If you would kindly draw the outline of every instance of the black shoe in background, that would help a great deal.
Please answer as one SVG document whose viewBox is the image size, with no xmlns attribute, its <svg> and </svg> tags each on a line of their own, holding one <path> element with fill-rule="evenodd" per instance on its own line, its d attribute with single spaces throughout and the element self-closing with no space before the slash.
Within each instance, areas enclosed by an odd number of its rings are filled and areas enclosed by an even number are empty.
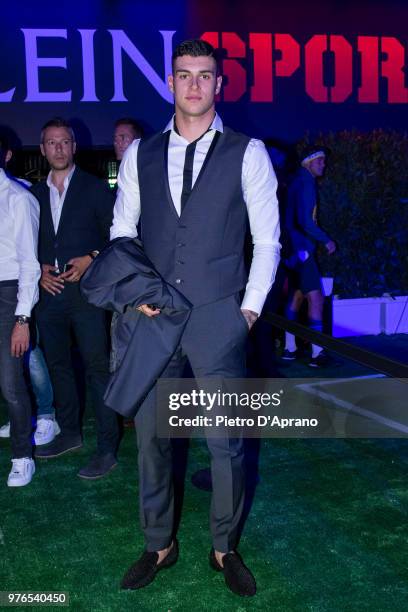
<svg viewBox="0 0 408 612">
<path fill-rule="evenodd" d="M 191 481 L 194 487 L 204 491 L 211 492 L 212 490 L 212 481 L 211 472 L 209 468 L 205 468 L 197 471 L 191 476 Z"/>
<path fill-rule="evenodd" d="M 312 357 L 308 365 L 309 367 L 316 368 L 325 368 L 338 366 L 341 363 L 326 353 L 323 349 L 316 357 Z"/>
<path fill-rule="evenodd" d="M 101 478 L 107 474 L 113 469 L 117 466 L 117 459 L 113 453 L 108 453 L 104 454 L 96 454 L 90 459 L 89 463 L 80 470 L 77 475 L 81 478 L 91 480 Z"/>
<path fill-rule="evenodd" d="M 293 351 L 289 351 L 288 349 L 284 349 L 284 350 L 281 356 L 281 359 L 287 361 L 291 361 L 296 360 L 298 356 L 298 352 L 297 350 Z"/>
<path fill-rule="evenodd" d="M 37 458 L 54 458 L 64 454 L 78 449 L 82 447 L 82 440 L 80 436 L 70 437 L 64 436 L 61 434 L 55 437 L 53 441 L 47 445 L 36 447 L 34 455 Z"/>
</svg>

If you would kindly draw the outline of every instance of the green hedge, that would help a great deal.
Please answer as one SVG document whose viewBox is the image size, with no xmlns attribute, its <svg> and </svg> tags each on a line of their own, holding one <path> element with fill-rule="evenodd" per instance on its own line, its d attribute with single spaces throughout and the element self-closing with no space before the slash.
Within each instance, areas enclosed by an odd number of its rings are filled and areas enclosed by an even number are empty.
<svg viewBox="0 0 408 612">
<path fill-rule="evenodd" d="M 350 131 L 321 135 L 315 142 L 328 148 L 331 152 L 326 173 L 320 185 L 319 223 L 338 244 L 338 252 L 329 258 L 323 248 L 318 255 L 323 275 L 335 277 L 334 293 L 344 297 L 380 296 L 384 294 L 399 295 L 408 294 L 408 140 L 406 135 L 395 132 L 376 130 L 369 133 Z M 307 144 L 307 137 L 299 146 Z"/>
</svg>

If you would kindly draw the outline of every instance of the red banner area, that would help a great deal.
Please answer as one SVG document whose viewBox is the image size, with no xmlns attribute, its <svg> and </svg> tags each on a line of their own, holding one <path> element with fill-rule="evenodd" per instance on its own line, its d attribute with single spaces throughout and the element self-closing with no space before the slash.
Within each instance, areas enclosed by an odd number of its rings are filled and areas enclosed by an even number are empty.
<svg viewBox="0 0 408 612">
<path fill-rule="evenodd" d="M 408 104 L 408 89 L 405 84 L 406 48 L 396 37 L 357 36 L 353 44 L 342 35 L 315 34 L 303 46 L 291 34 L 249 33 L 247 43 L 234 32 L 206 32 L 200 37 L 215 47 L 223 50 L 222 71 L 226 81 L 220 98 L 225 102 L 236 102 L 248 91 L 251 102 L 273 102 L 277 96 L 276 92 L 278 79 L 289 78 L 302 71 L 304 75 L 305 92 L 315 103 L 343 103 L 353 95 L 358 103 Z M 386 88 L 380 87 L 383 81 Z"/>
</svg>

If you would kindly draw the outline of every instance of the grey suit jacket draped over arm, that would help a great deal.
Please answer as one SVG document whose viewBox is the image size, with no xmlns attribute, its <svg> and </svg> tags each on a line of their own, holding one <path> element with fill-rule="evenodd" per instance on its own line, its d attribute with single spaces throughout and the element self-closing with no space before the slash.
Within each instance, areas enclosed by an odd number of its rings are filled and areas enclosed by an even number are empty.
<svg viewBox="0 0 408 612">
<path fill-rule="evenodd" d="M 152 388 L 170 360 L 180 342 L 183 331 L 190 315 L 191 305 L 176 289 L 166 283 L 155 269 L 144 253 L 141 243 L 137 239 L 119 238 L 108 246 L 93 262 L 84 275 L 81 281 L 81 293 L 93 305 L 119 313 L 112 334 L 112 346 L 115 353 L 118 366 L 112 375 L 106 390 L 104 398 L 106 405 L 125 417 L 134 417 L 143 400 Z M 135 309 L 142 304 L 153 304 L 161 310 L 161 314 L 150 318 Z"/>
</svg>

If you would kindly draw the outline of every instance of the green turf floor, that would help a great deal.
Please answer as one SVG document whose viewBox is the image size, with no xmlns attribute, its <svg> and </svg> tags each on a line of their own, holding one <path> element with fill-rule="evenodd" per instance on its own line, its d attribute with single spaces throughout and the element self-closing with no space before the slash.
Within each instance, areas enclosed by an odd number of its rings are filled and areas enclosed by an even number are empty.
<svg viewBox="0 0 408 612">
<path fill-rule="evenodd" d="M 106 479 L 90 482 L 79 479 L 75 473 L 86 461 L 95 444 L 93 419 L 88 417 L 84 426 L 85 446 L 80 451 L 55 459 L 37 461 L 37 471 L 30 486 L 11 490 L 5 485 L 10 465 L 8 440 L 0 440 L 0 590 L 68 591 L 72 609 L 82 611 L 236 611 L 255 610 L 287 612 L 408 611 L 408 440 L 261 440 L 259 460 L 259 481 L 239 549 L 257 578 L 258 594 L 250 600 L 239 598 L 226 590 L 222 576 L 210 570 L 207 559 L 210 543 L 208 527 L 209 494 L 191 487 L 190 476 L 198 468 L 207 466 L 207 453 L 202 441 L 191 441 L 183 511 L 179 532 L 180 558 L 176 566 L 160 573 L 151 585 L 137 592 L 120 592 L 119 582 L 126 569 L 140 554 L 143 544 L 138 524 L 134 430 L 126 430 L 120 449 L 118 466 Z M 0 424 L 5 421 L 4 404 L 0 404 Z"/>
</svg>

